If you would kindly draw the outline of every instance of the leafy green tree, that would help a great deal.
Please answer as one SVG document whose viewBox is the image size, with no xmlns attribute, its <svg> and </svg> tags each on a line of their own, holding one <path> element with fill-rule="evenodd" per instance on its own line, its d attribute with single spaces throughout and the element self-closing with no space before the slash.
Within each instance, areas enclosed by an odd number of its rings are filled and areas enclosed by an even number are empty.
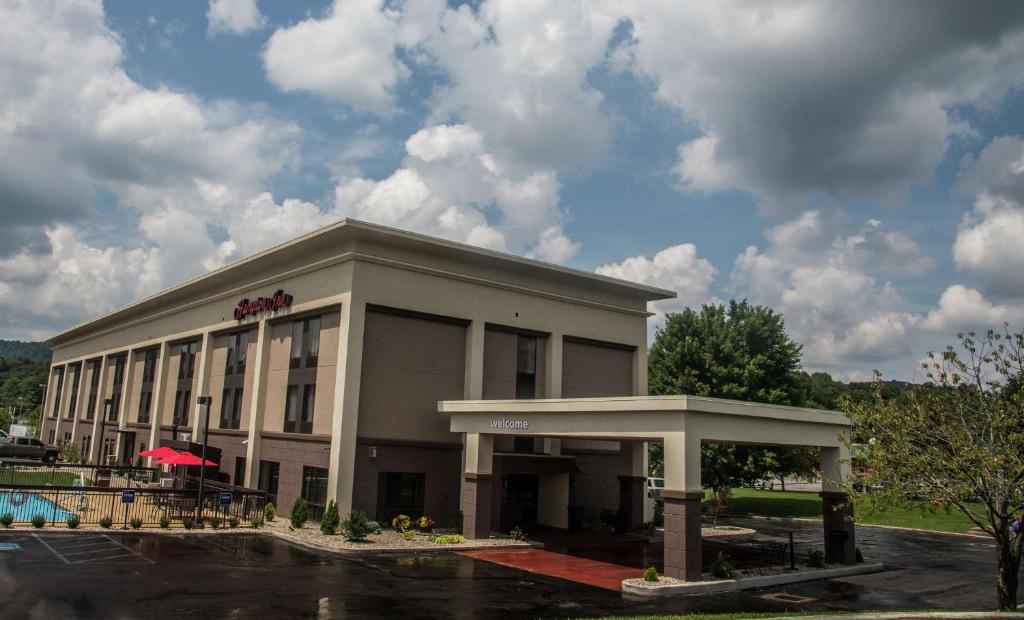
<svg viewBox="0 0 1024 620">
<path fill-rule="evenodd" d="M 683 394 L 733 399 L 784 405 L 801 405 L 803 400 L 803 386 L 797 375 L 800 363 L 801 347 L 786 334 L 783 317 L 769 308 L 731 300 L 728 305 L 704 305 L 699 312 L 689 308 L 667 316 L 665 325 L 657 331 L 649 356 L 649 388 L 651 393 L 660 395 Z M 794 473 L 781 471 L 783 464 L 804 463 L 803 459 L 779 458 L 787 449 L 767 449 L 745 446 L 713 444 L 702 447 L 702 483 L 715 489 L 733 486 L 775 474 Z M 657 467 L 659 455 L 656 450 L 650 457 Z"/>
<path fill-rule="evenodd" d="M 903 399 L 886 398 L 880 383 L 873 399 L 861 403 L 847 398 L 842 405 L 856 425 L 856 434 L 866 440 L 857 452 L 860 467 L 865 469 L 864 483 L 875 489 L 872 503 L 881 509 L 898 505 L 916 505 L 923 511 L 954 510 L 963 514 L 995 541 L 997 561 L 997 598 L 1000 609 L 1016 608 L 1018 580 L 1024 536 L 1024 526 L 1013 531 L 1014 522 L 1024 525 L 1024 340 L 1024 332 L 1011 333 L 1005 326 L 1002 332 L 989 331 L 979 338 L 975 333 L 959 334 L 960 346 L 948 348 L 940 354 L 930 354 L 923 366 L 931 383 L 910 388 Z"/>
</svg>

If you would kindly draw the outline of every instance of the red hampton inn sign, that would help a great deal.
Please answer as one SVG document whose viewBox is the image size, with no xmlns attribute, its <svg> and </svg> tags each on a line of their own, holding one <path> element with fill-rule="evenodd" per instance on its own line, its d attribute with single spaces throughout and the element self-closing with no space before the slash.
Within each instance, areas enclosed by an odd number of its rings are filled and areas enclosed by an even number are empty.
<svg viewBox="0 0 1024 620">
<path fill-rule="evenodd" d="M 254 300 L 242 299 L 238 304 L 234 311 L 234 318 L 237 320 L 242 320 L 248 316 L 257 314 L 267 311 L 272 312 L 284 307 L 290 307 L 293 297 L 282 290 L 278 290 L 270 297 L 261 297 Z"/>
</svg>

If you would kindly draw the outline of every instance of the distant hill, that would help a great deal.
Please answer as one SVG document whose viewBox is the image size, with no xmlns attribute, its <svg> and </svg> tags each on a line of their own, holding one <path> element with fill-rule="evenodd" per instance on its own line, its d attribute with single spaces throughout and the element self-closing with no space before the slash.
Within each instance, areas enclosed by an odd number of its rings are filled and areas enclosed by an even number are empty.
<svg viewBox="0 0 1024 620">
<path fill-rule="evenodd" d="M 50 346 L 43 342 L 25 342 L 14 340 L 0 340 L 0 358 L 16 358 L 50 362 L 52 352 Z"/>
</svg>

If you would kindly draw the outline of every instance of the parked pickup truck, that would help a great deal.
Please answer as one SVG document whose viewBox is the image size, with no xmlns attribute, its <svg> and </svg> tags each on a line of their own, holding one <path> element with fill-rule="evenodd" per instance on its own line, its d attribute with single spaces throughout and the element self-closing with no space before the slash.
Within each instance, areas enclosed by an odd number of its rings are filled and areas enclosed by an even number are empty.
<svg viewBox="0 0 1024 620">
<path fill-rule="evenodd" d="M 57 462 L 60 450 L 57 446 L 44 443 L 38 439 L 25 437 L 8 437 L 0 439 L 0 458 L 38 459 L 50 464 Z"/>
</svg>

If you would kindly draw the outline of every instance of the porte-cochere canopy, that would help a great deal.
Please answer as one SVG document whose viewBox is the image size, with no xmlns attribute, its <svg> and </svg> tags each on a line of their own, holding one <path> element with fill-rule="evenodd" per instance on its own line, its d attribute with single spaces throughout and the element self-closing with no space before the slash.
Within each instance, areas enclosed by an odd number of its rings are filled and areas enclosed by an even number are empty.
<svg viewBox="0 0 1024 620">
<path fill-rule="evenodd" d="M 639 525 L 646 479 L 644 442 L 664 442 L 665 473 L 665 574 L 692 581 L 701 578 L 700 501 L 703 495 L 701 484 L 701 443 L 719 443 L 821 447 L 823 479 L 823 513 L 828 561 L 853 564 L 855 548 L 851 508 L 838 484 L 852 474 L 845 440 L 852 425 L 844 413 L 692 396 L 640 396 L 566 399 L 443 401 L 438 404 L 439 412 L 449 416 L 451 432 L 466 433 L 465 466 L 466 489 L 463 498 L 464 529 L 467 536 L 479 538 L 490 535 L 491 477 L 495 435 L 509 435 L 621 441 L 620 509 L 631 523 Z"/>
</svg>

